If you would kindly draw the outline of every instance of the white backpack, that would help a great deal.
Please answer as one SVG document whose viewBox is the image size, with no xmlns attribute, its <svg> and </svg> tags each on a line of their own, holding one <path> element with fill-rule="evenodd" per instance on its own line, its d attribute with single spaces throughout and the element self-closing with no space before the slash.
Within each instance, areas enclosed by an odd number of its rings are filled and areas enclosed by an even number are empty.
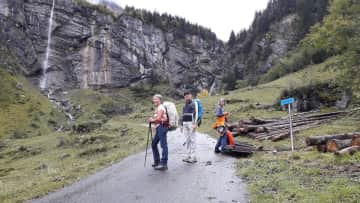
<svg viewBox="0 0 360 203">
<path fill-rule="evenodd" d="M 179 117 L 175 104 L 172 102 L 166 101 L 162 103 L 165 108 L 169 123 L 169 130 L 176 130 L 178 126 L 179 121 Z"/>
</svg>

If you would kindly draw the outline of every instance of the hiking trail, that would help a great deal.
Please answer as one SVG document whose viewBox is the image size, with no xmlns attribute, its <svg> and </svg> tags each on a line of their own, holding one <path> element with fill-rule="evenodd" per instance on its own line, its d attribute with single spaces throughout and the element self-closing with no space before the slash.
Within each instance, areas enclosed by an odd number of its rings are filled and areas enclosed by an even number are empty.
<svg viewBox="0 0 360 203">
<path fill-rule="evenodd" d="M 118 163 L 113 165 L 70 186 L 48 195 L 40 199 L 32 200 L 33 203 L 58 202 L 76 203 L 85 202 L 89 203 L 136 202 L 190 202 L 194 202 L 198 203 L 205 202 L 247 202 L 248 198 L 245 185 L 240 178 L 236 176 L 236 158 L 213 153 L 216 140 L 204 134 L 197 133 L 197 152 L 198 162 L 194 164 L 185 163 L 181 160 L 185 157 L 185 147 L 182 145 L 185 139 L 183 135 L 178 131 L 168 132 L 169 160 L 168 165 L 169 171 L 156 171 L 151 168 L 152 158 L 151 148 L 148 152 L 148 159 L 146 167 L 144 169 L 144 152 L 139 153 L 131 156 Z"/>
</svg>

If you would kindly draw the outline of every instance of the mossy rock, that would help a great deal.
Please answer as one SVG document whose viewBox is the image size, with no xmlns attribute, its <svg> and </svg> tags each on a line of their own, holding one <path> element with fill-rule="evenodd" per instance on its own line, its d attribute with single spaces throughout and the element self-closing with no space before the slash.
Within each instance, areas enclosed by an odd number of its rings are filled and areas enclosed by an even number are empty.
<svg viewBox="0 0 360 203">
<path fill-rule="evenodd" d="M 100 128 L 102 126 L 102 122 L 100 121 L 89 121 L 87 122 L 81 123 L 73 126 L 73 132 L 80 134 L 83 133 L 89 133 L 95 130 L 96 129 Z"/>
<path fill-rule="evenodd" d="M 103 114 L 107 116 L 124 115 L 132 112 L 133 111 L 130 105 L 126 104 L 117 103 L 113 102 L 111 102 L 102 105 L 100 110 Z"/>
<path fill-rule="evenodd" d="M 14 139 L 24 139 L 29 137 L 29 135 L 25 132 L 21 130 L 15 130 L 12 134 L 11 138 Z"/>
<path fill-rule="evenodd" d="M 83 151 L 78 154 L 79 157 L 93 156 L 96 155 L 106 152 L 108 150 L 106 146 L 95 146 L 97 147 L 92 147 Z"/>
</svg>

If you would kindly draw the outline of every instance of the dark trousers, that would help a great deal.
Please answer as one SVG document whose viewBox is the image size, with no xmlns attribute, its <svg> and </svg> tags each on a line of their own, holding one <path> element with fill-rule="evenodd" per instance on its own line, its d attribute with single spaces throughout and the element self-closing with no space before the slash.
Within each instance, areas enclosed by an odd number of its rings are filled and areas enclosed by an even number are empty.
<svg viewBox="0 0 360 203">
<path fill-rule="evenodd" d="M 219 147 L 221 147 L 221 151 L 223 151 L 224 147 L 227 145 L 229 145 L 229 141 L 227 135 L 225 134 L 222 136 L 220 136 L 215 147 L 215 151 L 220 151 Z"/>
<path fill-rule="evenodd" d="M 167 165 L 168 158 L 168 154 L 167 135 L 168 129 L 162 125 L 161 125 L 156 128 L 156 133 L 154 138 L 152 141 L 152 148 L 154 160 L 154 163 L 157 164 L 159 163 L 163 165 Z M 162 149 L 162 155 L 160 160 L 160 156 L 158 148 L 158 144 L 159 142 Z"/>
</svg>

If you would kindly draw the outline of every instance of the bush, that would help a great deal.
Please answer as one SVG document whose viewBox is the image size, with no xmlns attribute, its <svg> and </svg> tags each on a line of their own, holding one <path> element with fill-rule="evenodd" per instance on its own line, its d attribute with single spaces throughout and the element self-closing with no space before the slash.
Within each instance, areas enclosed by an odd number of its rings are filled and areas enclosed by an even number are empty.
<svg viewBox="0 0 360 203">
<path fill-rule="evenodd" d="M 133 111 L 132 106 L 131 108 L 130 104 L 123 104 L 112 102 L 110 102 L 102 105 L 100 111 L 107 116 L 122 115 L 130 113 Z"/>
<path fill-rule="evenodd" d="M 21 130 L 15 130 L 12 135 L 11 138 L 14 139 L 21 139 L 28 138 L 28 134 L 25 132 Z"/>
<path fill-rule="evenodd" d="M 78 124 L 73 126 L 73 131 L 77 133 L 87 133 L 91 132 L 96 129 L 100 128 L 102 126 L 102 122 L 98 121 L 88 121 L 90 122 L 86 122 Z"/>
<path fill-rule="evenodd" d="M 267 73 L 260 78 L 260 83 L 266 83 L 277 79 L 287 74 L 298 71 L 304 68 L 312 63 L 313 56 L 317 53 L 318 53 L 316 50 L 308 48 L 300 48 L 288 56 L 284 59 L 280 61 Z M 317 62 L 321 60 L 317 58 Z"/>
<path fill-rule="evenodd" d="M 276 102 L 277 106 L 279 104 L 281 99 L 291 97 L 295 97 L 297 110 L 301 112 L 317 109 L 323 106 L 330 107 L 335 106 L 337 101 L 341 100 L 342 95 L 346 90 L 335 83 L 328 82 L 326 83 L 314 83 L 307 86 L 291 89 L 284 90 L 281 94 L 280 98 Z"/>
</svg>

